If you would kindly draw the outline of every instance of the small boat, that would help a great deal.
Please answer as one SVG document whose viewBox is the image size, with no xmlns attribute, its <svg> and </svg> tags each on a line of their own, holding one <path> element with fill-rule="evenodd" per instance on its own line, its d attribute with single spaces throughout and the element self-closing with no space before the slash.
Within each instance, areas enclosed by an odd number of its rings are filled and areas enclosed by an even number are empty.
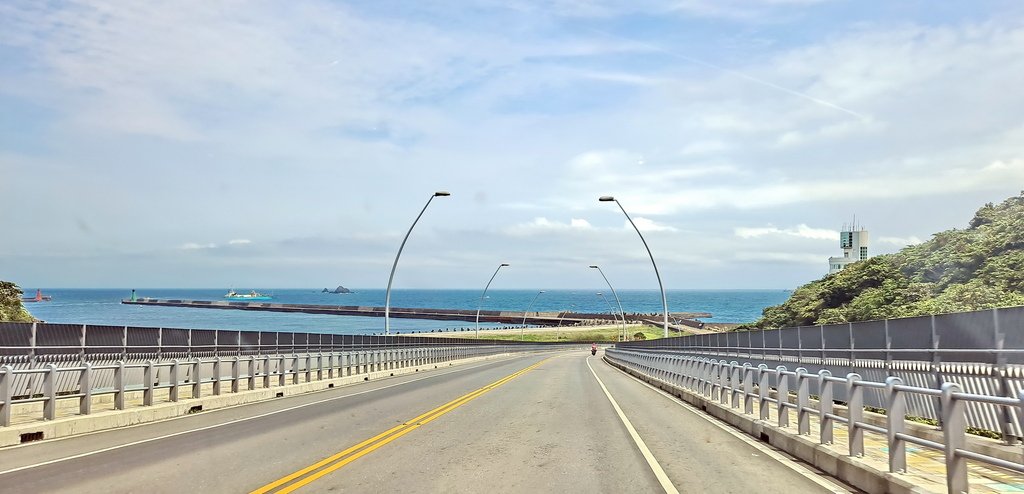
<svg viewBox="0 0 1024 494">
<path fill-rule="evenodd" d="M 233 289 L 228 291 L 228 293 L 224 295 L 224 298 L 235 300 L 244 300 L 248 301 L 265 300 L 272 300 L 272 296 L 259 293 L 254 290 L 247 293 L 241 293 L 235 292 Z"/>
<path fill-rule="evenodd" d="M 40 289 L 37 290 L 35 297 L 28 297 L 22 298 L 22 302 L 34 302 L 51 301 L 52 297 L 48 295 L 43 295 Z"/>
</svg>

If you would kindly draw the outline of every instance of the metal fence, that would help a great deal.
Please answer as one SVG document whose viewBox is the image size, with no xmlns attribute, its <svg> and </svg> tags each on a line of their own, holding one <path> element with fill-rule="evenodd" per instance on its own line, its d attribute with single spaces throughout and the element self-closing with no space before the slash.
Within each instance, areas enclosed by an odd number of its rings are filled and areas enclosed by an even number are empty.
<svg viewBox="0 0 1024 494">
<path fill-rule="evenodd" d="M 945 383 L 955 383 L 970 394 L 1016 398 L 1024 388 L 1024 307 L 1007 308 L 932 316 L 762 331 L 746 331 L 689 336 L 616 344 L 620 348 L 664 352 L 717 359 L 745 361 L 756 367 L 761 364 L 773 369 L 780 365 L 805 368 L 812 375 L 826 369 L 837 376 L 855 373 L 870 381 L 884 382 L 890 377 L 897 377 L 910 386 L 940 390 Z M 974 427 L 1000 432 L 1007 441 L 1015 441 L 1023 436 L 1021 419 L 1001 408 L 980 401 L 966 404 L 967 425 Z M 942 400 L 930 394 L 914 394 L 907 397 L 907 415 L 938 420 L 942 419 Z M 865 405 L 886 408 L 885 394 L 878 389 L 865 394 Z M 844 390 L 837 390 L 836 400 L 845 400 Z"/>
<path fill-rule="evenodd" d="M 42 415 L 49 420 L 54 417 L 57 400 L 79 400 L 80 413 L 89 414 L 92 397 L 113 394 L 116 409 L 123 408 L 125 392 L 142 391 L 145 406 L 152 404 L 154 390 L 168 389 L 168 400 L 177 401 L 180 389 L 188 387 L 196 398 L 203 384 L 213 383 L 213 394 L 220 394 L 221 384 L 228 384 L 234 393 L 240 388 L 253 389 L 259 381 L 263 387 L 293 383 L 334 377 L 514 351 L 529 351 L 547 348 L 551 345 L 510 341 L 498 343 L 486 340 L 442 337 L 345 335 L 334 334 L 192 329 L 35 323 L 0 323 L 0 426 L 9 425 L 12 405 L 43 402 Z"/>
<path fill-rule="evenodd" d="M 957 383 L 947 382 L 937 389 L 905 385 L 899 377 L 890 377 L 881 382 L 865 380 L 855 372 L 839 378 L 827 370 L 811 373 L 802 367 L 789 372 L 783 365 L 773 370 L 763 363 L 757 366 L 707 358 L 632 349 L 613 348 L 606 351 L 607 358 L 646 376 L 696 393 L 751 414 L 757 401 L 760 420 L 769 420 L 774 406 L 778 427 L 789 427 L 790 413 L 795 411 L 798 435 L 810 435 L 810 416 L 818 416 L 820 444 L 832 444 L 835 424 L 846 424 L 850 456 L 862 456 L 864 452 L 864 432 L 883 434 L 887 440 L 890 473 L 906 471 L 907 445 L 911 444 L 940 451 L 945 457 L 948 492 L 968 492 L 967 460 L 976 461 L 1024 474 L 1024 464 L 991 456 L 967 449 L 966 430 L 966 410 L 972 405 L 985 405 L 1004 409 L 1020 418 L 1024 418 L 1024 392 L 1013 398 L 965 393 Z M 908 404 L 914 397 L 941 400 L 942 443 L 909 434 L 904 417 Z M 881 393 L 884 397 L 884 408 L 888 411 L 884 428 L 864 420 L 865 396 L 871 393 Z M 845 397 L 847 413 L 845 417 L 837 413 L 834 400 L 841 394 Z M 817 406 L 812 406 L 811 393 L 818 395 Z M 795 392 L 795 402 L 791 402 L 791 391 Z"/>
</svg>

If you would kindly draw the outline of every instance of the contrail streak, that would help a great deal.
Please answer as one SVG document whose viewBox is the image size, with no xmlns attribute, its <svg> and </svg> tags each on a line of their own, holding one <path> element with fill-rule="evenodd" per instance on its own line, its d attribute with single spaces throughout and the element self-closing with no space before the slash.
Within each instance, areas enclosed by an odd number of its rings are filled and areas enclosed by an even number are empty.
<svg viewBox="0 0 1024 494">
<path fill-rule="evenodd" d="M 787 88 L 771 82 L 748 74 L 724 67 L 660 47 L 649 43 L 599 30 L 593 29 L 593 31 L 606 36 L 634 43 L 675 58 L 710 68 L 774 89 L 853 116 L 865 121 L 871 120 L 867 116 L 839 105 L 807 94 L 793 89 Z"/>
</svg>

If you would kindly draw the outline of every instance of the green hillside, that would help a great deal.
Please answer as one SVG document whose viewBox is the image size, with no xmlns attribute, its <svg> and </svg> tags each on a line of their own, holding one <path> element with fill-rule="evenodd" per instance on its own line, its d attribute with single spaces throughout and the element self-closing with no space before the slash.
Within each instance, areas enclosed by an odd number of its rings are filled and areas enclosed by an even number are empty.
<svg viewBox="0 0 1024 494">
<path fill-rule="evenodd" d="M 22 292 L 18 286 L 12 282 L 0 281 L 0 321 L 9 321 L 30 322 L 34 319 L 24 307 L 21 300 Z"/>
<path fill-rule="evenodd" d="M 802 286 L 784 304 L 766 308 L 761 319 L 751 326 L 763 329 L 872 320 L 984 309 L 996 307 L 1024 305 L 1024 191 L 1021 196 L 1010 198 L 998 205 L 988 204 L 978 210 L 966 229 L 953 229 L 935 234 L 931 240 L 918 245 L 907 247 L 894 254 L 878 256 L 852 264 L 843 270 Z"/>
</svg>

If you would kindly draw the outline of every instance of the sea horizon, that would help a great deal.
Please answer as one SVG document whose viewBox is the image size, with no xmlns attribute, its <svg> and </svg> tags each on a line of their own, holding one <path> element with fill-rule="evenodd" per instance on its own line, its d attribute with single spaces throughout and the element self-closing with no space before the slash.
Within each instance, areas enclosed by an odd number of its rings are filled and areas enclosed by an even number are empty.
<svg viewBox="0 0 1024 494">
<path fill-rule="evenodd" d="M 121 300 L 131 298 L 132 288 L 39 288 L 53 300 L 25 304 L 33 316 L 50 323 L 89 324 L 208 329 L 234 329 L 280 331 L 315 331 L 339 333 L 370 334 L 383 331 L 384 322 L 382 318 L 325 315 L 139 306 L 121 304 Z M 565 311 L 598 313 L 617 312 L 618 305 L 610 291 L 595 288 L 575 289 L 523 289 L 489 288 L 481 306 L 481 289 L 441 289 L 393 288 L 391 296 L 391 307 L 418 308 L 475 309 L 540 312 Z M 742 323 L 757 320 L 765 307 L 779 304 L 788 298 L 790 289 L 671 289 L 666 292 L 670 312 L 710 313 L 711 317 L 700 320 L 715 323 Z M 287 304 L 384 306 L 386 289 L 350 287 L 353 292 L 345 294 L 323 293 L 323 288 L 331 290 L 336 287 L 286 288 L 234 287 L 236 291 L 256 290 L 273 296 L 273 302 Z M 615 289 L 624 312 L 660 314 L 663 309 L 658 289 Z M 203 300 L 222 300 L 228 288 L 134 288 L 137 297 Z M 391 324 L 393 331 L 463 330 L 476 325 L 472 322 L 401 319 L 392 318 Z M 31 296 L 38 287 L 25 287 L 26 296 Z M 498 325 L 481 323 L 481 327 L 494 327 Z"/>
</svg>

